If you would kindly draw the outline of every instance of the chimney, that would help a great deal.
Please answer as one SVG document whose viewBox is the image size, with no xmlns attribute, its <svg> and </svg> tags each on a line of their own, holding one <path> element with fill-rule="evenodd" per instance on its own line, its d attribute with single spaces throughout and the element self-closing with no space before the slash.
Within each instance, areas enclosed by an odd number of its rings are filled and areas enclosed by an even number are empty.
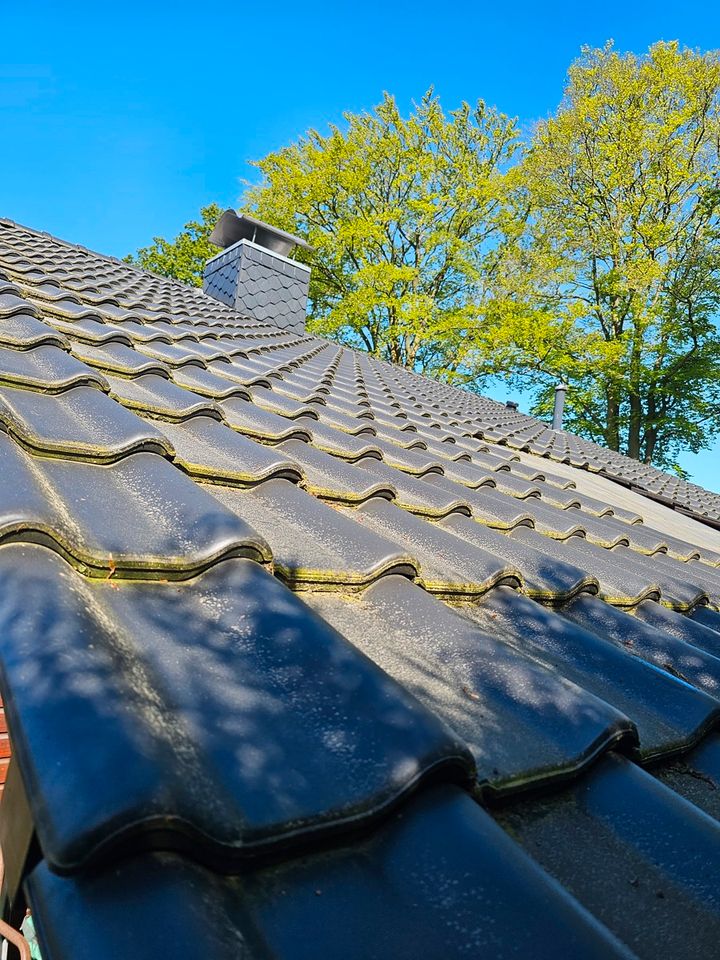
<svg viewBox="0 0 720 960">
<path fill-rule="evenodd" d="M 213 245 L 220 247 L 222 251 L 206 263 L 203 276 L 203 288 L 204 292 L 242 314 L 298 334 L 304 334 L 310 267 L 288 258 L 296 246 L 310 249 L 309 245 L 303 240 L 246 215 L 239 216 L 230 208 L 224 212 L 209 238 Z"/>
</svg>

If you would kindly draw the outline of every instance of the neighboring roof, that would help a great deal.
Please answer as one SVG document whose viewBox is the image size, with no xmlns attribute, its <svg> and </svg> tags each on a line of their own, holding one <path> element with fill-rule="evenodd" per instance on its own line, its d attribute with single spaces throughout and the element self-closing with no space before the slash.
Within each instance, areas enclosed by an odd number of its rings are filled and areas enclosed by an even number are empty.
<svg viewBox="0 0 720 960">
<path fill-rule="evenodd" d="M 720 937 L 720 736 L 720 562 L 720 498 L 474 395 L 436 383 L 313 336 L 294 336 L 234 313 L 198 291 L 0 220 L 0 659 L 0 683 L 14 755 L 35 830 L 24 881 L 46 960 L 117 958 L 369 958 L 709 956 Z"/>
</svg>

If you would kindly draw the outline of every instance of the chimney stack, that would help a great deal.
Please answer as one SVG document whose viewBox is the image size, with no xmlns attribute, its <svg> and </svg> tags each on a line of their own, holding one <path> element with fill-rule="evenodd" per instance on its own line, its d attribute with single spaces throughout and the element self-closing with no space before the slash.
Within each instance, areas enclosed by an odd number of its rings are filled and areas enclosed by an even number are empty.
<svg viewBox="0 0 720 960">
<path fill-rule="evenodd" d="M 232 210 L 225 210 L 209 238 L 212 244 L 223 249 L 206 263 L 203 276 L 203 288 L 204 292 L 242 314 L 299 334 L 304 334 L 310 267 L 288 258 L 297 245 L 310 250 L 309 245 L 301 239 L 246 215 L 239 216 Z"/>
</svg>

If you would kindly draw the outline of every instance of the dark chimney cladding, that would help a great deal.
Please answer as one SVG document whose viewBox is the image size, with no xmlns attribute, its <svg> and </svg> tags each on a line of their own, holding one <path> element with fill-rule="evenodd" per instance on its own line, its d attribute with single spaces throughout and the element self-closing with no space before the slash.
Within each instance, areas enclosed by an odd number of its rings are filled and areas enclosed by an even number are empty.
<svg viewBox="0 0 720 960">
<path fill-rule="evenodd" d="M 203 278 L 203 292 L 243 314 L 296 333 L 304 333 L 310 268 L 287 257 L 296 246 L 309 247 L 305 241 L 246 215 L 238 216 L 233 210 L 226 210 L 210 236 L 211 243 L 225 249 L 206 263 Z"/>
</svg>

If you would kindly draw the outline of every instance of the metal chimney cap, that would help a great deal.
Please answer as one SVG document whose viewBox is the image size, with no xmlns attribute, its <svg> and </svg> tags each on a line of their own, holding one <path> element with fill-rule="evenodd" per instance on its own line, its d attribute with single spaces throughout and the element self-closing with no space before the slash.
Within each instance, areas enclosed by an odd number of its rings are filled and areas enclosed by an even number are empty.
<svg viewBox="0 0 720 960">
<path fill-rule="evenodd" d="M 229 209 L 224 212 L 210 235 L 209 240 L 212 244 L 223 249 L 227 248 L 243 239 L 251 241 L 269 250 L 282 256 L 288 256 L 297 245 L 308 250 L 312 249 L 306 241 L 245 214 L 238 216 L 234 210 Z"/>
</svg>

